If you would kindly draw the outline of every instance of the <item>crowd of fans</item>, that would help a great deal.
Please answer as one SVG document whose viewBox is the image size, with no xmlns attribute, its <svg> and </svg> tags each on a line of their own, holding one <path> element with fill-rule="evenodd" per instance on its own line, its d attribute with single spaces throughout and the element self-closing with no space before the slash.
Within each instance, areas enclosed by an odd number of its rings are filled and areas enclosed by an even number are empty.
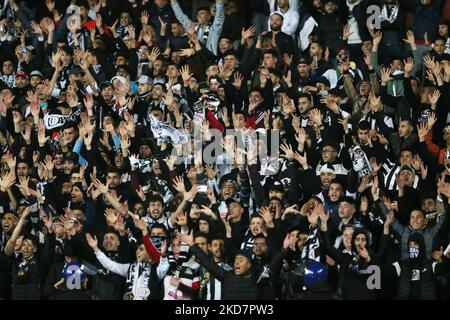
<svg viewBox="0 0 450 320">
<path fill-rule="evenodd" d="M 450 0 L 249 0 L 242 3 L 236 0 L 2 0 L 0 4 L 0 299 L 201 300 L 260 299 L 448 299 L 450 268 L 449 223 L 450 191 Z"/>
</svg>

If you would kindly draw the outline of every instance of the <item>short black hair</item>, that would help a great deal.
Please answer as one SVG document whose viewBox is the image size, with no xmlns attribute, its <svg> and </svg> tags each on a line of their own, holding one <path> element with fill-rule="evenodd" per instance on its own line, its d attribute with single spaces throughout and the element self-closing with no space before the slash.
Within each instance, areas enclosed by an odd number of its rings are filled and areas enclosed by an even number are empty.
<svg viewBox="0 0 450 320">
<path fill-rule="evenodd" d="M 73 49 L 70 47 L 66 45 L 61 47 L 61 51 L 65 52 L 67 54 L 72 56 L 73 54 Z"/>
<path fill-rule="evenodd" d="M 254 239 L 254 240 L 263 238 L 263 239 L 267 240 L 267 237 L 262 233 L 260 233 L 258 234 L 253 237 Z"/>
<path fill-rule="evenodd" d="M 312 96 L 308 93 L 300 93 L 298 96 L 297 100 L 299 100 L 301 98 L 307 98 L 311 104 L 312 100 Z"/>
<path fill-rule="evenodd" d="M 116 66 L 116 68 L 117 72 L 119 70 L 121 70 L 127 73 L 128 74 L 130 74 L 130 69 L 128 65 L 123 64 Z"/>
<path fill-rule="evenodd" d="M 156 223 L 151 226 L 150 231 L 151 233 L 151 230 L 156 229 L 161 229 L 165 231 L 163 232 L 167 235 L 166 236 L 168 235 L 168 231 L 165 225 L 161 223 Z"/>
<path fill-rule="evenodd" d="M 208 241 L 206 242 L 210 242 L 208 240 L 208 235 L 204 233 L 200 232 L 196 232 L 194 235 L 194 239 L 200 237 L 202 237 L 206 239 Z"/>
<path fill-rule="evenodd" d="M 269 54 L 271 55 L 275 58 L 278 58 L 278 52 L 274 49 L 269 49 L 263 53 L 263 57 L 265 54 Z"/>
<path fill-rule="evenodd" d="M 233 55 L 234 57 L 238 59 L 238 55 L 236 51 L 232 49 L 228 50 L 223 54 L 223 57 L 230 56 L 228 55 Z"/>
<path fill-rule="evenodd" d="M 211 244 L 214 240 L 225 241 L 224 237 L 222 235 L 215 233 L 211 234 L 209 234 L 209 236 L 208 243 Z"/>
<path fill-rule="evenodd" d="M 358 124 L 358 130 L 370 130 L 371 127 L 369 122 L 364 120 L 362 121 Z"/>
<path fill-rule="evenodd" d="M 119 176 L 120 178 L 121 174 L 121 171 L 119 170 L 120 169 L 114 166 L 109 166 L 111 167 L 108 167 L 107 171 L 107 175 L 109 173 L 117 173 Z"/>
<path fill-rule="evenodd" d="M 153 194 L 149 196 L 148 204 L 149 203 L 156 202 L 160 202 L 164 207 L 164 204 L 165 206 L 164 201 L 161 195 L 157 195 Z"/>
<path fill-rule="evenodd" d="M 31 241 L 33 245 L 37 248 L 39 248 L 39 242 L 37 237 L 33 235 L 29 234 L 25 234 L 23 238 L 23 241 L 27 240 Z"/>
<path fill-rule="evenodd" d="M 437 36 L 434 40 L 433 42 L 435 42 L 439 40 L 444 41 L 442 42 L 446 43 L 446 39 L 440 36 Z"/>
</svg>

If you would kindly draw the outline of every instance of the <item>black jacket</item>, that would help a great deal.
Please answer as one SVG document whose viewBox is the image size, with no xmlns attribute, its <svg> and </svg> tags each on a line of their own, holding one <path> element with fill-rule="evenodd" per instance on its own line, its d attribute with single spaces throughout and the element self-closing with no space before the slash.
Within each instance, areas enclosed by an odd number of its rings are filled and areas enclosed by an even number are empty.
<svg viewBox="0 0 450 320">
<path fill-rule="evenodd" d="M 242 276 L 236 276 L 233 271 L 226 271 L 217 265 L 196 245 L 195 245 L 190 248 L 191 253 L 195 255 L 200 264 L 204 267 L 217 279 L 222 282 L 222 300 L 256 300 L 260 297 L 257 282 L 260 275 L 255 269 Z M 280 272 L 282 259 L 285 253 L 281 250 L 271 262 L 270 265 L 271 273 L 275 274 Z"/>
</svg>

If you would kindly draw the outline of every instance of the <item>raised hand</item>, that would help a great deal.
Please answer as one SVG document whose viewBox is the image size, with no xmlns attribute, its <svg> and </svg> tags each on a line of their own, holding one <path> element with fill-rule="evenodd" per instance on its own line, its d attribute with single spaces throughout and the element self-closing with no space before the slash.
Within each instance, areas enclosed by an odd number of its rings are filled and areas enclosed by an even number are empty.
<svg viewBox="0 0 450 320">
<path fill-rule="evenodd" d="M 437 103 L 441 95 L 440 91 L 437 89 L 433 91 L 433 93 L 428 95 L 430 100 L 430 104 L 435 106 Z"/>
<path fill-rule="evenodd" d="M 406 74 L 410 74 L 412 71 L 414 67 L 414 61 L 412 57 L 409 57 L 405 60 L 403 60 L 404 64 L 404 70 Z"/>
<path fill-rule="evenodd" d="M 263 219 L 267 227 L 272 228 L 274 227 L 273 218 L 271 213 L 268 207 L 262 207 L 260 208 L 260 212 L 259 214 Z"/>
<path fill-rule="evenodd" d="M 364 197 L 361 197 L 360 202 L 361 202 L 360 206 L 360 210 L 363 215 L 366 215 L 368 212 L 369 211 L 368 200 L 366 196 L 362 196 Z"/>
<path fill-rule="evenodd" d="M 425 141 L 425 138 L 429 130 L 428 125 L 426 123 L 422 122 L 421 121 L 417 127 L 419 139 L 421 141 Z"/>
<path fill-rule="evenodd" d="M 373 46 L 377 48 L 378 48 L 379 44 L 381 43 L 382 37 L 382 32 L 378 31 L 373 34 Z"/>
<path fill-rule="evenodd" d="M 392 80 L 391 73 L 391 69 L 389 68 L 382 68 L 381 71 L 381 75 L 382 85 L 387 83 L 388 81 Z"/>
<path fill-rule="evenodd" d="M 294 157 L 294 158 L 302 167 L 305 171 L 308 167 L 307 155 L 305 151 L 303 155 L 303 156 L 298 153 L 299 152 L 295 152 Z"/>
<path fill-rule="evenodd" d="M 16 183 L 14 170 L 10 170 L 7 174 L 0 179 L 0 189 L 2 192 L 6 192 L 7 191 Z"/>
<path fill-rule="evenodd" d="M 120 213 L 116 210 L 111 208 L 106 208 L 105 211 L 104 215 L 109 226 L 110 225 L 114 225 L 117 221 L 119 214 Z"/>
<path fill-rule="evenodd" d="M 294 246 L 297 241 L 298 241 L 297 237 L 291 237 L 289 233 L 285 236 L 285 238 L 283 242 L 283 249 L 286 250 Z"/>
<path fill-rule="evenodd" d="M 147 225 L 145 222 L 145 221 L 138 219 L 133 219 L 134 224 L 137 229 L 141 230 L 141 231 L 144 235 L 148 232 Z"/>
<path fill-rule="evenodd" d="M 411 45 L 412 46 L 416 45 L 415 44 L 415 40 L 414 33 L 410 30 L 408 30 L 407 33 L 407 39 L 403 39 L 403 41 Z"/>
<path fill-rule="evenodd" d="M 280 148 L 284 153 L 285 154 L 281 156 L 285 157 L 288 161 L 290 161 L 294 160 L 295 155 L 294 153 L 291 145 L 283 144 L 281 144 Z"/>
<path fill-rule="evenodd" d="M 86 233 L 86 239 L 88 244 L 94 251 L 98 251 L 98 241 L 95 234 L 93 238 L 90 233 Z"/>
<path fill-rule="evenodd" d="M 186 191 L 184 183 L 184 181 L 183 177 L 179 176 L 178 176 L 173 179 L 173 185 L 176 191 L 177 191 L 181 193 L 185 193 Z"/>
<path fill-rule="evenodd" d="M 239 72 L 236 72 L 234 75 L 234 79 L 233 83 L 232 83 L 235 88 L 239 90 L 240 89 L 242 85 L 242 80 L 243 82 L 244 78 Z"/>
<path fill-rule="evenodd" d="M 322 204 L 318 204 L 312 211 L 313 212 L 308 213 L 308 222 L 309 222 L 311 226 L 317 226 L 319 217 L 319 216 L 323 210 L 324 212 L 323 206 Z"/>
<path fill-rule="evenodd" d="M 247 29 L 243 28 L 242 27 L 241 36 L 241 41 L 243 42 L 250 38 L 254 36 L 256 29 L 256 28 L 252 26 Z"/>
<path fill-rule="evenodd" d="M 187 245 L 192 246 L 194 244 L 193 231 L 192 229 L 189 234 L 185 235 L 186 234 L 181 234 L 180 232 L 176 231 L 176 235 L 177 239 L 178 239 L 182 242 L 186 243 Z"/>
</svg>

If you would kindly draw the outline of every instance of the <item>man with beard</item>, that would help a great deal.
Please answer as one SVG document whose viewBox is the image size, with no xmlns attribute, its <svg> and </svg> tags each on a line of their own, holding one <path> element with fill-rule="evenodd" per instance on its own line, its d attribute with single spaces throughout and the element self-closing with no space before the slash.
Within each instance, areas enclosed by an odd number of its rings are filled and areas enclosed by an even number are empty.
<svg viewBox="0 0 450 320">
<path fill-rule="evenodd" d="M 95 276 L 95 285 L 94 290 L 100 300 L 120 300 L 123 296 L 123 290 L 125 282 L 125 278 L 113 273 L 107 269 L 103 269 Z M 119 236 L 116 232 L 107 232 L 103 237 L 103 251 L 108 258 L 113 261 L 119 263 L 125 263 L 130 257 L 133 250 L 129 247 L 129 243 L 126 232 L 125 234 Z"/>
<path fill-rule="evenodd" d="M 217 45 L 222 29 L 225 18 L 224 5 L 223 0 L 216 0 L 216 14 L 212 23 L 210 22 L 211 18 L 211 14 L 208 7 L 200 7 L 197 11 L 197 17 L 198 25 L 194 28 L 200 42 L 211 52 L 215 55 L 217 54 Z M 184 14 L 177 0 L 171 0 L 173 10 L 177 19 L 182 23 L 185 30 L 188 30 L 192 23 L 188 16 Z"/>
<path fill-rule="evenodd" d="M 303 92 L 303 87 L 310 84 L 315 80 L 316 80 L 316 75 L 311 74 L 311 61 L 309 57 L 301 57 L 298 62 L 296 67 L 292 75 L 294 85 L 296 88 L 299 87 L 299 92 Z"/>
<path fill-rule="evenodd" d="M 177 22 L 172 22 L 171 27 L 171 35 L 169 38 L 169 47 L 173 53 L 175 51 L 179 51 L 182 49 L 189 48 L 189 39 L 183 26 L 180 22 L 176 21 Z"/>
<path fill-rule="evenodd" d="M 283 18 L 283 21 L 281 31 L 289 35 L 293 38 L 295 38 L 295 32 L 296 32 L 299 21 L 299 16 L 298 12 L 291 8 L 288 0 L 277 0 L 277 9 L 276 13 L 280 14 Z M 273 29 L 268 29 L 271 30 Z"/>
<path fill-rule="evenodd" d="M 100 84 L 100 90 L 101 98 L 95 108 L 94 115 L 95 113 L 96 118 L 100 120 L 97 125 L 101 130 L 103 127 L 103 119 L 106 114 L 111 114 L 115 111 L 116 99 L 112 82 L 104 82 Z"/>
<path fill-rule="evenodd" d="M 272 37 L 275 37 L 275 41 L 277 45 L 277 47 L 280 51 L 281 57 L 285 54 L 292 55 L 296 54 L 294 42 L 292 37 L 282 31 L 283 22 L 284 18 L 279 12 L 275 12 L 271 14 L 269 22 L 270 28 L 271 31 L 266 34 L 262 39 L 263 40 L 267 38 L 272 39 Z"/>
<path fill-rule="evenodd" d="M 148 202 L 147 215 L 141 219 L 147 224 L 148 228 L 152 228 L 153 225 L 158 224 L 163 224 L 168 230 L 168 221 L 167 216 L 164 211 L 165 207 L 163 198 L 159 195 L 150 195 Z"/>
<path fill-rule="evenodd" d="M 30 91 L 30 83 L 28 78 L 28 74 L 24 72 L 18 72 L 16 73 L 15 82 L 15 87 L 11 90 L 13 90 L 13 94 L 15 97 L 14 102 L 17 104 L 22 105 L 26 105 L 27 103 L 26 98 L 26 94 L 29 89 Z"/>
<path fill-rule="evenodd" d="M 142 120 L 146 117 L 149 104 L 152 100 L 152 92 L 153 80 L 147 75 L 141 75 L 137 81 L 138 89 L 138 95 L 136 98 L 133 110 L 133 114 L 134 113 L 138 115 L 138 122 L 142 122 Z"/>
<path fill-rule="evenodd" d="M 4 255 L 4 251 L 5 247 L 13 232 L 18 222 L 18 218 L 12 212 L 8 212 L 3 215 L 1 224 L 2 228 L 1 236 L 0 241 L 0 248 L 1 252 L 0 255 Z M 5 300 L 10 298 L 11 288 L 10 290 L 11 284 L 11 276 L 9 268 L 0 268 L 0 300 Z"/>
<path fill-rule="evenodd" d="M 206 270 L 203 270 L 203 274 L 202 278 L 200 282 L 199 295 L 200 299 L 205 300 L 221 300 L 221 282 L 218 280 Z M 225 260 L 225 244 L 224 240 L 221 236 L 215 235 L 211 235 L 208 240 L 208 250 L 213 261 L 219 266 L 226 271 L 232 270 L 232 268 Z"/>
</svg>

